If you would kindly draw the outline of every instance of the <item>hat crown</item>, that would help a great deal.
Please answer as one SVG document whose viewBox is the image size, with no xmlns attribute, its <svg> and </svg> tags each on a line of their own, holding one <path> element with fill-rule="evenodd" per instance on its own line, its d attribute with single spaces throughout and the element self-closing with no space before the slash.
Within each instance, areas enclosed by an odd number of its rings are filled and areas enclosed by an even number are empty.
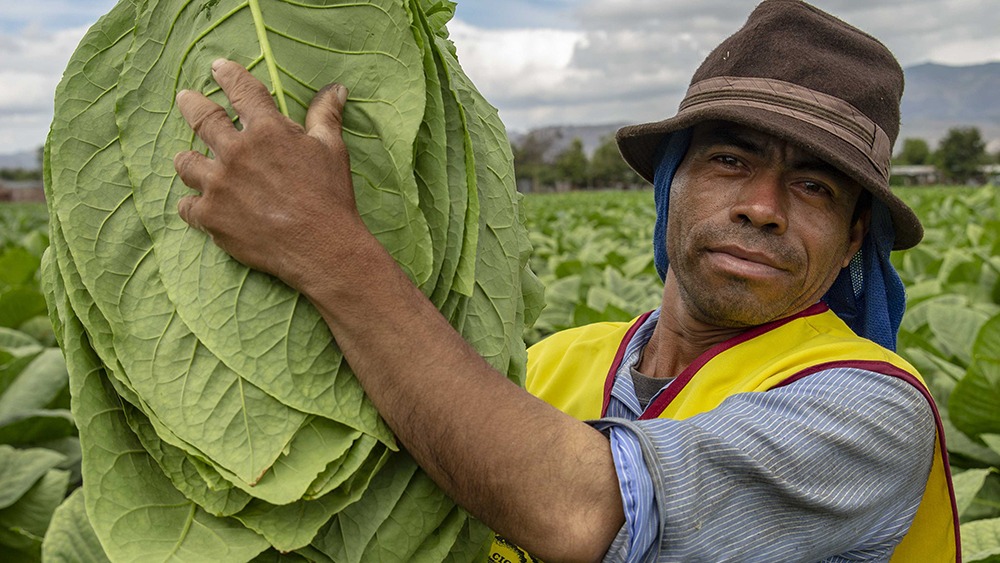
<svg viewBox="0 0 1000 563">
<path fill-rule="evenodd" d="M 894 144 L 898 135 L 900 119 L 899 107 L 904 85 L 903 71 L 893 55 L 884 45 L 873 37 L 835 17 L 798 0 L 765 0 L 751 13 L 745 25 L 712 51 L 694 74 L 691 85 L 706 79 L 723 76 L 774 79 L 798 85 L 836 97 L 850 104 L 878 125 Z"/>
</svg>

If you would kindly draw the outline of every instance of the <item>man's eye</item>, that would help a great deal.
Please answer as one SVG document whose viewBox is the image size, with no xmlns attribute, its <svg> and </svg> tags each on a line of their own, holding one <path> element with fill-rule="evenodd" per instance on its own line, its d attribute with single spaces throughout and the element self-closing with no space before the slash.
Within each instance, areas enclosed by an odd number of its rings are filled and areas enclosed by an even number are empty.
<svg viewBox="0 0 1000 563">
<path fill-rule="evenodd" d="M 716 161 L 727 166 L 735 167 L 740 165 L 740 161 L 736 157 L 729 155 L 719 155 L 714 157 Z"/>
<path fill-rule="evenodd" d="M 828 195 L 832 194 L 831 190 L 825 185 L 821 183 L 817 182 L 808 181 L 804 181 L 799 183 L 807 193 L 821 195 Z"/>
</svg>

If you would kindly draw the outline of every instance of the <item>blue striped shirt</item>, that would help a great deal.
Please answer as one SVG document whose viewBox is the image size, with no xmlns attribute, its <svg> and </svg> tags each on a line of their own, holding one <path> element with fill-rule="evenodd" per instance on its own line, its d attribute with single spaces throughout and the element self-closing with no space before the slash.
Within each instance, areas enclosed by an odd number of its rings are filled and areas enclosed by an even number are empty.
<svg viewBox="0 0 1000 563">
<path fill-rule="evenodd" d="M 933 456 L 936 433 L 932 410 L 920 392 L 900 379 L 858 369 L 840 368 L 820 372 L 766 393 L 741 393 L 728 398 L 716 409 L 681 421 L 666 419 L 637 421 L 643 410 L 634 392 L 630 371 L 651 336 L 659 315 L 656 310 L 631 339 L 617 373 L 606 418 L 591 423 L 609 435 L 627 520 L 604 559 L 613 562 L 654 561 L 807 561 L 812 562 L 887 561 L 910 525 L 922 497 Z"/>
</svg>

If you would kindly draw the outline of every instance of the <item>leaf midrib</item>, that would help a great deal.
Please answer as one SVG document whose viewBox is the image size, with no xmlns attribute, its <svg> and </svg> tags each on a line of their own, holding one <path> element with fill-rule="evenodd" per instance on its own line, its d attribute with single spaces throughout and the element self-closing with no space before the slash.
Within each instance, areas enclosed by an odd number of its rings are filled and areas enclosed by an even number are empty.
<svg viewBox="0 0 1000 563">
<path fill-rule="evenodd" d="M 278 107 L 281 113 L 288 116 L 289 114 L 279 73 L 268 38 L 267 32 L 259 2 L 259 0 L 248 0 L 248 4 L 250 8 L 254 25 L 262 53 L 263 58 L 267 66 L 268 72 L 273 90 L 273 94 L 277 102 Z"/>
</svg>

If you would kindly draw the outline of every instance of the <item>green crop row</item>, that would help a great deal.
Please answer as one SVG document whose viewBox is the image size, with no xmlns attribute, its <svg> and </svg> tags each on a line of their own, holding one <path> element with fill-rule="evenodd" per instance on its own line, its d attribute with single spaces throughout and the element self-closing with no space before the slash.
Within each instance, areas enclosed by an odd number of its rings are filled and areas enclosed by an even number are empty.
<svg viewBox="0 0 1000 563">
<path fill-rule="evenodd" d="M 67 370 L 62 354 L 56 346 L 52 327 L 46 315 L 46 304 L 40 289 L 39 271 L 41 256 L 48 244 L 47 216 L 44 204 L 5 204 L 0 207 L 0 561 L 34 561 L 40 558 L 42 542 L 54 512 L 68 493 L 80 485 L 80 447 L 70 408 Z"/>
<path fill-rule="evenodd" d="M 916 249 L 894 254 L 893 260 L 908 290 L 908 308 L 899 336 L 899 352 L 919 369 L 935 396 L 944 420 L 962 524 L 964 561 L 1000 561 L 1000 190 L 989 187 L 978 189 L 940 188 L 910 188 L 900 194 L 914 207 L 926 227 L 925 239 Z M 68 411 L 65 369 L 55 349 L 38 283 L 38 264 L 47 240 L 44 206 L 0 206 L 0 560 L 11 554 L 36 554 L 54 504 L 78 483 L 78 452 Z M 627 320 L 660 304 L 662 285 L 652 264 L 651 235 L 655 218 L 652 195 L 649 191 L 576 193 L 528 195 L 524 207 L 534 251 L 531 266 L 546 286 L 546 308 L 525 337 L 531 343 L 561 329 L 601 320 Z"/>
<path fill-rule="evenodd" d="M 908 307 L 899 336 L 899 352 L 920 370 L 935 397 L 944 421 L 962 524 L 964 560 L 968 562 L 1000 561 L 1000 191 L 993 187 L 974 189 L 944 187 L 903 189 L 900 194 L 918 213 L 926 229 L 925 239 L 917 248 L 892 255 L 908 293 Z M 546 308 L 525 339 L 532 342 L 558 330 L 597 320 L 627 320 L 658 305 L 662 285 L 652 265 L 651 234 L 656 217 L 651 192 L 576 192 L 532 196 L 526 199 L 526 214 L 535 247 L 532 267 L 546 286 Z"/>
<path fill-rule="evenodd" d="M 908 291 L 908 307 L 899 335 L 898 351 L 919 369 L 931 388 L 944 421 L 962 523 L 964 561 L 1000 561 L 1000 375 L 1000 190 L 990 186 L 979 189 L 908 189 L 902 195 L 917 212 L 926 228 L 925 239 L 919 246 L 892 258 Z"/>
<path fill-rule="evenodd" d="M 556 331 L 597 321 L 627 321 L 658 306 L 662 296 L 662 284 L 654 268 L 651 237 L 655 218 L 652 193 L 648 191 L 600 191 L 531 195 L 525 201 L 526 220 L 533 247 L 531 267 L 544 285 L 546 306 L 533 327 L 526 332 L 525 339 L 531 344 Z"/>
</svg>

